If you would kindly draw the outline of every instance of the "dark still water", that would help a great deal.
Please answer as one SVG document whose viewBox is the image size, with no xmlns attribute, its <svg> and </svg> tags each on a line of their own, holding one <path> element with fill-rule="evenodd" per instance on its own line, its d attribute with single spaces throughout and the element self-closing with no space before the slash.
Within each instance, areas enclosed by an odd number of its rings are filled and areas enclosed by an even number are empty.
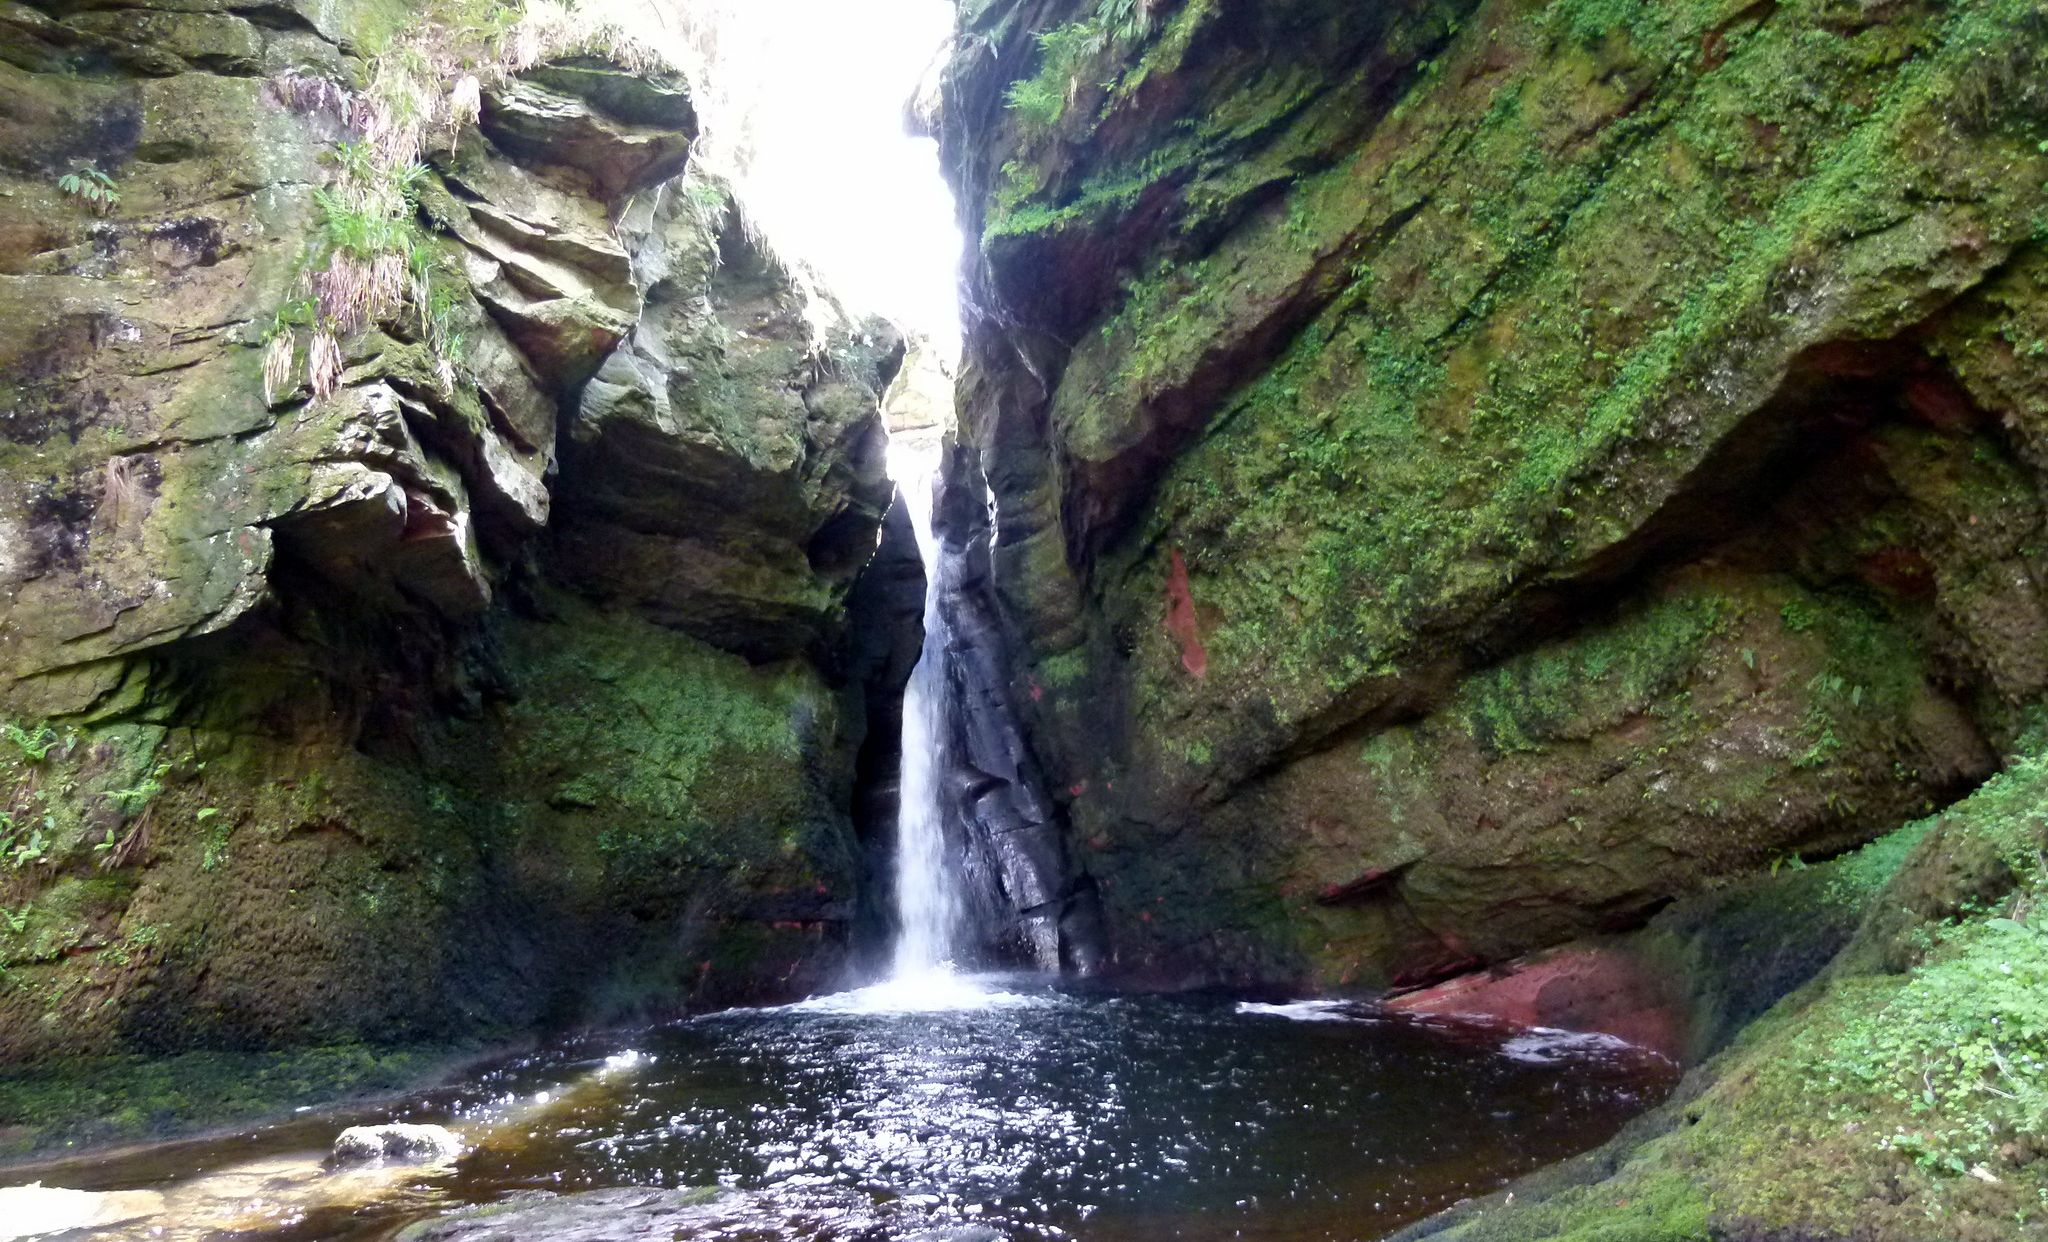
<svg viewBox="0 0 2048 1242">
<path fill-rule="evenodd" d="M 1370 1239 L 1439 1207 L 1601 1142 L 1670 1085 L 1670 1066 L 1597 1039 L 1505 1035 L 1322 1003 L 1275 1007 L 1155 998 L 1071 997 L 1012 981 L 948 982 L 936 990 L 892 985 L 785 1009 L 738 1011 L 531 1056 L 373 1119 L 449 1123 L 468 1146 L 452 1166 L 329 1171 L 318 1160 L 341 1121 L 313 1119 L 231 1140 L 185 1145 L 46 1178 L 53 1185 L 157 1190 L 162 1210 L 137 1224 L 77 1237 L 337 1239 L 434 1238 L 976 1239 Z M 704 1187 L 719 1193 L 613 1195 L 546 1203 L 535 1192 Z M 510 1202 L 517 1210 L 443 1220 L 462 1205 Z"/>
</svg>

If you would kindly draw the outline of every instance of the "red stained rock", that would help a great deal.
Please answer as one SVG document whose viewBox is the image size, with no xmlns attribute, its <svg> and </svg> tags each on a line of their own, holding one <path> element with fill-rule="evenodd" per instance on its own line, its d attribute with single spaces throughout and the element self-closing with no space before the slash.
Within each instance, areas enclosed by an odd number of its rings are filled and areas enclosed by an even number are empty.
<svg viewBox="0 0 2048 1242">
<path fill-rule="evenodd" d="M 1208 657 L 1199 632 L 1199 624 L 1191 592 L 1188 571 L 1181 549 L 1172 550 L 1167 588 L 1167 612 L 1165 626 L 1168 633 L 1181 648 L 1183 668 L 1195 677 L 1205 677 Z"/>
<path fill-rule="evenodd" d="M 1677 1061 L 1685 1055 L 1687 1022 L 1683 1005 L 1643 960 L 1622 949 L 1598 946 L 1575 946 L 1462 976 L 1428 988 L 1387 999 L 1387 1006 L 1396 1011 L 1487 1020 L 1521 1028 L 1545 1028 L 1610 1035 Z"/>
</svg>

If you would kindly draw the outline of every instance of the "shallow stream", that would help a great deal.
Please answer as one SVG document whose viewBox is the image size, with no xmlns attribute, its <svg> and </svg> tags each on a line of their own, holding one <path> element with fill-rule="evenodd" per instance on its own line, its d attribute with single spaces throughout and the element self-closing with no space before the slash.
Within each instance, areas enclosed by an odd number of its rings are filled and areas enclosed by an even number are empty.
<svg viewBox="0 0 2048 1242">
<path fill-rule="evenodd" d="M 1267 1239 L 1365 1239 L 1602 1141 L 1669 1087 L 1669 1065 L 1599 1038 L 1504 1032 L 1390 1016 L 1326 1001 L 1277 1006 L 1175 998 L 1067 995 L 1028 979 L 949 979 L 877 987 L 784 1008 L 723 1012 L 633 1034 L 577 1041 L 481 1072 L 471 1080 L 380 1111 L 374 1119 L 447 1123 L 468 1150 L 451 1165 L 332 1170 L 320 1163 L 339 1126 L 363 1117 L 315 1116 L 225 1139 L 174 1145 L 48 1172 L 51 1185 L 160 1193 L 161 1212 L 129 1225 L 64 1237 L 335 1239 L 432 1238 L 976 1239 Z M 611 1195 L 519 1207 L 528 1199 L 618 1188 L 708 1189 L 694 1195 Z M 487 1220 L 449 1214 L 488 1203 L 502 1208 Z"/>
</svg>

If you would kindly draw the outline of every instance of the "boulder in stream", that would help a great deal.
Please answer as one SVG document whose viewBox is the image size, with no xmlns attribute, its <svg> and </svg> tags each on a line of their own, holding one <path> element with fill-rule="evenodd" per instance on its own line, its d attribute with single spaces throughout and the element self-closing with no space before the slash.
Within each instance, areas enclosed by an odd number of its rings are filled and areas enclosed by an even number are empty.
<svg viewBox="0 0 2048 1242">
<path fill-rule="evenodd" d="M 349 1127 L 337 1137 L 332 1154 L 334 1163 L 345 1164 L 384 1160 L 415 1163 L 440 1163 L 454 1160 L 463 1152 L 463 1142 L 450 1130 L 438 1125 L 395 1123 L 382 1125 Z"/>
</svg>

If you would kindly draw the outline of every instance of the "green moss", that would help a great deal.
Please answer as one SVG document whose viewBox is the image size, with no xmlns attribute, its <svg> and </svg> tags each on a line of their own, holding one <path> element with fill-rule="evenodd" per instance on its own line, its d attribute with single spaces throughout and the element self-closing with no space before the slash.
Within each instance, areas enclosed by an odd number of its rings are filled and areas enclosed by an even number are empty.
<svg viewBox="0 0 2048 1242">
<path fill-rule="evenodd" d="M 1906 1156 L 1925 1169 L 1958 1176 L 1996 1155 L 2017 1136 L 2040 1134 L 2048 1123 L 2048 931 L 2004 916 L 1955 928 L 1935 957 L 1903 979 L 1845 980 L 1825 1002 L 1826 1008 L 1794 1046 L 1815 1083 L 1829 1095 L 1828 1112 L 1839 1121 L 1867 1124 L 1874 1113 L 1892 1119 L 1871 1138 L 1881 1150 Z"/>
<path fill-rule="evenodd" d="M 1599 1185 L 1567 1190 L 1524 1210 L 1491 1218 L 1482 1214 L 1469 1223 L 1438 1235 L 1442 1242 L 1705 1242 L 1710 1236 L 1708 1204 L 1699 1187 L 1669 1172 L 1653 1171 Z"/>
<path fill-rule="evenodd" d="M 1726 44 L 1724 64 L 1672 67 L 1683 79 L 1565 153 L 1555 153 L 1556 100 L 1619 89 L 1658 62 L 1623 64 L 1620 86 L 1599 81 L 1603 67 L 1564 56 L 1498 88 L 1441 192 L 1383 248 L 1358 254 L 1347 286 L 1259 378 L 1222 404 L 1200 444 L 1176 459 L 1137 546 L 1185 548 L 1200 600 L 1221 615 L 1209 651 L 1223 679 L 1272 686 L 1283 717 L 1316 710 L 1330 695 L 1396 665 L 1436 619 L 1504 595 L 1544 564 L 1569 563 L 1625 536 L 1639 519 L 1640 481 L 1681 475 L 1718 430 L 1748 406 L 1724 395 L 1753 349 L 1772 290 L 1822 247 L 1854 251 L 1834 260 L 1864 274 L 1863 306 L 1841 313 L 1862 332 L 1904 324 L 1914 313 L 1888 282 L 1938 260 L 1930 234 L 1862 244 L 1846 241 L 1908 218 L 1914 187 L 1948 171 L 1900 154 L 1938 148 L 1985 41 L 2024 39 L 2025 5 L 1975 4 L 1916 30 L 1821 37 L 1790 11 Z M 1357 170 L 1332 171 L 1327 199 L 1312 181 L 1296 187 L 1296 209 L 1241 228 L 1204 262 L 1140 280 L 1106 330 L 1113 364 L 1077 357 L 1056 406 L 1079 456 L 1115 451 L 1151 426 L 1143 403 L 1167 394 L 1245 320 L 1243 281 L 1283 287 L 1302 273 L 1304 238 L 1356 235 L 1399 209 L 1404 166 L 1398 157 L 1364 196 Z M 1745 175 L 1738 195 L 1700 142 L 1721 140 L 1761 103 L 1797 113 L 1799 140 Z M 1706 5 L 1631 8 L 1631 19 L 1665 31 L 1635 55 L 1699 48 Z M 1448 96 L 1433 117 L 1468 115 L 1469 97 Z M 1644 434 L 1655 419 L 1686 421 L 1683 435 Z M 1834 754 L 1816 721 L 1814 762 Z M 1413 87 L 1419 98 L 1454 88 L 1426 80 Z M 1526 35 L 1488 30 L 1506 45 Z M 1160 674 L 1163 692 L 1187 684 Z"/>
<path fill-rule="evenodd" d="M 2048 885 L 2041 854 L 2048 845 L 2048 758 L 2026 757 L 1939 816 L 1906 827 L 1840 861 L 1765 884 L 1783 901 L 1810 903 L 1815 917 L 1865 914 L 1855 939 L 1818 980 L 1775 1006 L 1697 1074 L 1704 1090 L 1658 1110 L 1612 1148 L 1518 1185 L 1515 1203 L 1461 1211 L 1450 1227 L 1427 1235 L 1451 1242 L 1515 1239 L 1762 1236 L 1852 1236 L 1892 1242 L 1938 1237 L 1986 1242 L 2033 1237 L 2048 1214 L 2048 1175 L 2037 1146 L 2048 1115 L 2048 941 L 2032 914 Z"/>
<path fill-rule="evenodd" d="M 1071 197 L 1057 204 L 1029 201 L 1037 191 L 1024 189 L 1031 182 L 1023 173 L 1013 174 L 1000 192 L 984 226 L 984 242 L 1054 232 L 1069 228 L 1095 227 L 1135 205 L 1148 190 L 1181 176 L 1200 152 L 1193 141 L 1162 145 L 1135 162 L 1089 177 Z"/>
<path fill-rule="evenodd" d="M 1079 686 L 1085 680 L 1088 670 L 1087 653 L 1077 648 L 1041 661 L 1037 666 L 1038 677 L 1046 688 L 1056 691 L 1068 690 Z"/>
<path fill-rule="evenodd" d="M 1834 906 L 1859 911 L 1864 910 L 1891 881 L 1933 827 L 1936 820 L 1928 818 L 1895 830 L 1864 847 L 1830 863 L 1822 892 L 1825 901 Z"/>
<path fill-rule="evenodd" d="M 1539 750 L 1568 730 L 1583 734 L 1598 726 L 1609 726 L 1673 693 L 1697 665 L 1708 637 L 1723 624 L 1732 609 L 1728 601 L 1709 590 L 1668 596 L 1617 625 L 1576 641 L 1543 648 L 1467 680 L 1450 708 L 1466 732 L 1496 754 Z"/>
<path fill-rule="evenodd" d="M 754 669 L 746 661 L 645 623 L 617 622 L 536 630 L 520 654 L 531 674 L 530 701 L 522 705 L 518 749 L 541 764 L 541 774 L 559 773 L 550 801 L 558 808 L 591 811 L 596 842 L 612 866 L 626 870 L 682 863 L 706 865 L 772 861 L 785 853 L 785 832 L 813 820 L 809 786 L 802 776 L 806 729 L 827 724 L 811 683 L 796 667 Z"/>
</svg>

